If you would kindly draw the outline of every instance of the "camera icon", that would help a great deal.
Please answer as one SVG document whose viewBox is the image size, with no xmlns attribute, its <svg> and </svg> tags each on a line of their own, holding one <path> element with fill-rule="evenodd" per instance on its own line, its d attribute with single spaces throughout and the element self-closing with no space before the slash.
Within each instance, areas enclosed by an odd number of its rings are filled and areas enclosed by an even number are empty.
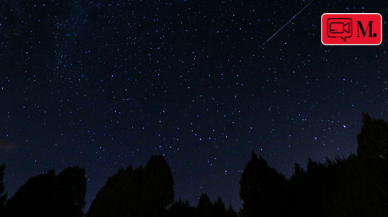
<svg viewBox="0 0 388 217">
<path fill-rule="evenodd" d="M 346 43 L 346 38 L 350 38 L 352 35 L 352 19 L 348 18 L 329 18 L 327 21 L 327 34 L 329 38 L 342 38 Z"/>
</svg>

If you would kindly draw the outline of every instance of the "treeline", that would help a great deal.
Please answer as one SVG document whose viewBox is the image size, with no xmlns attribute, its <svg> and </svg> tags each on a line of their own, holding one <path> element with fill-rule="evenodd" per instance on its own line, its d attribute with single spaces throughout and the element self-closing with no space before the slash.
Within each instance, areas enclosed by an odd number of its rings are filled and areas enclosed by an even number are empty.
<svg viewBox="0 0 388 217">
<path fill-rule="evenodd" d="M 17 217 L 31 216 L 50 217 L 56 216 L 71 217 L 127 217 L 179 217 L 184 216 L 191 217 L 239 217 L 230 204 L 227 209 L 221 197 L 212 203 L 205 193 L 200 198 L 197 207 L 190 207 L 188 201 L 184 202 L 181 200 L 174 202 L 174 180 L 169 166 L 164 158 L 160 155 L 152 155 L 148 161 L 145 167 L 140 166 L 134 170 L 131 165 L 125 169 L 121 169 L 107 180 L 106 184 L 100 189 L 86 214 L 84 213 L 86 185 L 86 178 L 84 169 L 77 167 L 69 167 L 57 175 L 54 170 L 49 170 L 48 172 L 29 179 L 23 186 L 18 189 L 14 196 L 7 200 L 3 182 L 5 166 L 0 166 L 0 217 Z"/>
<path fill-rule="evenodd" d="M 77 216 L 81 216 L 85 205 L 86 179 L 84 169 L 77 167 L 71 167 L 63 170 L 60 174 L 56 175 L 54 170 L 49 170 L 48 172 L 29 179 L 23 186 L 18 189 L 14 196 L 7 201 L 5 199 L 7 195 L 4 192 L 3 177 L 5 168 L 3 165 L 0 169 L 0 194 L 4 200 L 0 200 L 0 216 L 21 216 L 56 216 L 60 217 Z"/>
<path fill-rule="evenodd" d="M 250 160 L 243 171 L 240 183 L 240 198 L 243 203 L 238 213 L 234 211 L 230 204 L 227 209 L 220 196 L 216 201 L 212 202 L 206 194 L 202 194 L 196 207 L 191 206 L 182 200 L 174 201 L 174 182 L 169 165 L 161 155 L 153 155 L 144 167 L 133 169 L 131 165 L 124 169 L 120 169 L 115 175 L 111 176 L 97 194 L 86 215 L 83 210 L 85 203 L 86 181 L 84 169 L 77 167 L 69 167 L 57 175 L 54 170 L 50 170 L 46 173 L 30 178 L 8 201 L 3 182 L 5 166 L 0 166 L 0 216 L 29 216 L 106 217 L 110 216 L 161 217 L 239 217 L 294 216 L 340 217 L 344 216 L 388 216 L 388 123 L 381 119 L 372 119 L 368 114 L 363 114 L 363 124 L 360 132 L 357 136 L 358 145 L 357 155 L 352 154 L 347 158 L 326 159 L 324 163 L 315 162 L 309 159 L 306 170 L 296 164 L 294 173 L 289 179 L 268 166 L 267 162 L 253 152 Z"/>
<path fill-rule="evenodd" d="M 310 158 L 307 164 L 307 170 L 302 169 L 297 163 L 295 167 L 295 171 L 288 180 L 274 169 L 269 167 L 266 161 L 254 153 L 243 171 L 240 183 L 240 197 L 243 201 L 242 208 L 239 213 L 241 217 L 293 216 L 303 217 L 307 216 L 322 217 L 377 216 L 388 216 L 388 123 L 381 119 L 372 119 L 368 114 L 363 114 L 363 124 L 360 132 L 357 136 L 358 145 L 357 156 L 352 154 L 347 158 L 337 158 L 333 161 L 327 158 L 325 163 L 314 162 Z"/>
</svg>

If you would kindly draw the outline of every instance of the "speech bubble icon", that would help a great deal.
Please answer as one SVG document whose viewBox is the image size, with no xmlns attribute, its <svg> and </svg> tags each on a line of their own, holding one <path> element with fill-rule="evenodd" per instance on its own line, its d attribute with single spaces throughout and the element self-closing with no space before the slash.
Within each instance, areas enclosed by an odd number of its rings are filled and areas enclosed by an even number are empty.
<svg viewBox="0 0 388 217">
<path fill-rule="evenodd" d="M 349 18 L 329 18 L 327 21 L 327 33 L 328 37 L 333 38 L 342 38 L 345 42 L 346 40 L 346 38 L 350 38 L 352 35 L 352 20 Z"/>
</svg>

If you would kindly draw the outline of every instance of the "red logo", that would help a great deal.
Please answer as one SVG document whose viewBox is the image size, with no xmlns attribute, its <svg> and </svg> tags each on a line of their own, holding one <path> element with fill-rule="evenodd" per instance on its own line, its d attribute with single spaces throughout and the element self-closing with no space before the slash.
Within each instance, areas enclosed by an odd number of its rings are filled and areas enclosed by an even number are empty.
<svg viewBox="0 0 388 217">
<path fill-rule="evenodd" d="M 382 16 L 378 13 L 324 13 L 321 18 L 321 40 L 324 45 L 380 45 L 382 42 Z"/>
</svg>

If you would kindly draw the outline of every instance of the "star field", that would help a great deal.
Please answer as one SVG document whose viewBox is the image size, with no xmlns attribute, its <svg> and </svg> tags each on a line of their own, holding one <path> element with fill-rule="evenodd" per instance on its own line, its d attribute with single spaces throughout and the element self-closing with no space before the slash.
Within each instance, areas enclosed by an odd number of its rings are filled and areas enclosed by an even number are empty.
<svg viewBox="0 0 388 217">
<path fill-rule="evenodd" d="M 6 163 L 5 186 L 10 198 L 28 178 L 53 168 L 58 172 L 69 166 L 79 166 L 85 168 L 87 176 L 86 211 L 98 191 L 117 170 L 131 164 L 135 167 L 145 164 L 152 154 L 163 154 L 171 168 L 175 183 L 175 196 L 196 205 L 201 194 L 206 192 L 213 202 L 220 194 L 226 204 L 231 203 L 236 210 L 240 207 L 239 186 L 241 174 L 253 151 L 267 160 L 270 166 L 289 177 L 295 164 L 306 165 L 308 157 L 321 162 L 327 157 L 346 156 L 357 151 L 356 136 L 361 126 L 361 112 L 366 112 L 374 118 L 388 119 L 388 64 L 388 54 L 385 34 L 380 46 L 324 46 L 321 42 L 320 18 L 323 13 L 380 13 L 383 18 L 383 29 L 386 29 L 387 6 L 384 1 L 314 1 L 269 41 L 262 44 L 309 2 L 303 1 L 248 1 L 242 0 L 192 1 L 99 1 L 72 1 L 67 4 L 59 1 L 8 0 L 0 11 L 0 163 Z"/>
</svg>

